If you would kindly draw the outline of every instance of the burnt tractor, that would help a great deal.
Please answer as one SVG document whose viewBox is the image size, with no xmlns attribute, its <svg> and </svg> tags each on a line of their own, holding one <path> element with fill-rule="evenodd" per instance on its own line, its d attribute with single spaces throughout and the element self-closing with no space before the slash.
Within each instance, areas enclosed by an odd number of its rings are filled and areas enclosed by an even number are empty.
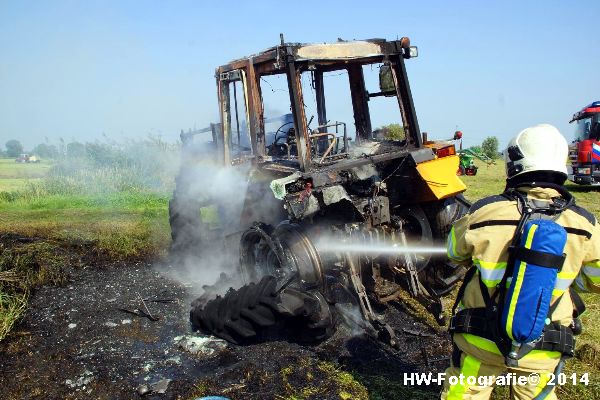
<svg viewBox="0 0 600 400">
<path fill-rule="evenodd" d="M 198 268 L 230 269 L 229 276 L 241 280 L 237 287 L 219 295 L 210 287 L 191 307 L 191 325 L 237 344 L 263 338 L 269 331 L 283 329 L 300 340 L 324 338 L 332 332 L 341 310 L 359 309 L 364 326 L 389 343 L 394 344 L 394 332 L 375 310 L 382 304 L 399 300 L 402 292 L 412 295 L 442 322 L 441 298 L 465 275 L 463 269 L 446 261 L 445 241 L 453 222 L 465 213 L 469 204 L 460 196 L 466 187 L 456 175 L 460 162 L 452 141 L 422 141 L 404 62 L 418 55 L 408 38 L 392 41 L 379 39 L 318 44 L 285 43 L 282 36 L 280 44 L 258 54 L 231 62 L 215 70 L 221 121 L 204 130 L 182 133 L 183 163 L 170 206 L 173 257 L 193 254 Z M 194 143 L 201 133 L 212 133 L 206 144 Z M 396 111 L 396 121 L 382 121 Z"/>
</svg>

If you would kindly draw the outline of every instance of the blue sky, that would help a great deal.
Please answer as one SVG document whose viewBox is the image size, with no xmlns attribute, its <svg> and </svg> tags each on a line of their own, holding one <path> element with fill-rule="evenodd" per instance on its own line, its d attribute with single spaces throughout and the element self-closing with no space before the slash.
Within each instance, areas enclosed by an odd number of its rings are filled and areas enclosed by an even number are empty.
<svg viewBox="0 0 600 400">
<path fill-rule="evenodd" d="M 419 58 L 408 61 L 408 71 L 421 129 L 433 137 L 448 138 L 457 127 L 464 132 L 466 145 L 478 144 L 487 136 L 496 135 L 503 146 L 513 134 L 530 125 L 545 122 L 556 125 L 570 141 L 573 128 L 567 123 L 573 113 L 593 100 L 600 100 L 600 33 L 599 29 L 600 1 L 407 2 L 393 1 L 363 2 L 309 1 L 301 2 L 261 1 L 229 3 L 126 1 L 0 1 L 0 145 L 16 137 L 28 148 L 46 140 L 87 141 L 103 138 L 131 138 L 154 134 L 174 142 L 180 129 L 202 127 L 218 118 L 213 68 L 228 61 L 277 44 L 281 31 L 289 42 L 317 42 L 380 37 L 390 39 L 408 35 L 419 48 Z"/>
</svg>

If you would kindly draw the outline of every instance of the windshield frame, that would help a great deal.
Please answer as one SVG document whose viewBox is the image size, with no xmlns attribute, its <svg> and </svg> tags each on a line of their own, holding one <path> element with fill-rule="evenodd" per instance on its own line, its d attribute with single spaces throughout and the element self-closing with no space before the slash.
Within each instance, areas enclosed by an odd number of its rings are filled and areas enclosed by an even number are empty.
<svg viewBox="0 0 600 400">
<path fill-rule="evenodd" d="M 600 142 L 600 113 L 594 113 L 578 119 L 572 122 L 575 122 L 574 137 L 574 141 L 580 141 L 584 140 L 593 139 Z"/>
</svg>

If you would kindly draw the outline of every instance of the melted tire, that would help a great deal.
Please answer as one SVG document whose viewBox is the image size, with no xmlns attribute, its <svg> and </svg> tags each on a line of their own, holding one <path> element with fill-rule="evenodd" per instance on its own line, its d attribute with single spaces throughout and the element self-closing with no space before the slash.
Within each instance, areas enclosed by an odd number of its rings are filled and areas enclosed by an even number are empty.
<svg viewBox="0 0 600 400">
<path fill-rule="evenodd" d="M 223 296 L 218 296 L 214 299 L 207 302 L 203 308 L 199 304 L 190 311 L 190 320 L 193 329 L 209 333 L 236 344 L 245 344 L 265 340 L 279 335 L 289 337 L 291 333 L 295 333 L 293 339 L 300 341 L 312 341 L 324 339 L 331 333 L 330 319 L 323 318 L 323 310 L 316 299 L 309 294 L 293 288 L 287 288 L 278 293 L 276 277 L 266 276 L 257 284 L 251 283 L 236 290 L 231 289 Z M 327 309 L 326 316 L 330 317 Z"/>
</svg>

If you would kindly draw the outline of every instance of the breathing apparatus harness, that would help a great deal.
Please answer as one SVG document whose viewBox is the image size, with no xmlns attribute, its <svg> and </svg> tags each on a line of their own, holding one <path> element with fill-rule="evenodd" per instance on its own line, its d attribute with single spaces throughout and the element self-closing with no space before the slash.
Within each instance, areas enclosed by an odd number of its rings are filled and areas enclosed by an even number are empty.
<svg viewBox="0 0 600 400">
<path fill-rule="evenodd" d="M 519 187 L 541 187 L 555 189 L 561 196 L 547 202 L 531 199 L 515 188 L 509 188 L 501 195 L 508 200 L 516 200 L 521 216 L 518 221 L 490 220 L 477 224 L 481 226 L 504 225 L 516 225 L 515 233 L 509 247 L 509 255 L 506 270 L 494 293 L 490 296 L 488 289 L 481 279 L 477 278 L 486 307 L 462 309 L 456 313 L 457 305 L 463 297 L 467 285 L 478 271 L 474 265 L 467 273 L 457 296 L 449 329 L 450 333 L 468 333 L 494 341 L 502 354 L 508 367 L 517 367 L 520 359 L 534 349 L 561 352 L 563 360 L 574 355 L 575 342 L 574 335 L 581 333 L 581 324 L 578 318 L 585 309 L 583 302 L 575 290 L 568 288 L 574 307 L 572 325 L 567 327 L 551 320 L 551 316 L 561 300 L 564 293 L 550 305 L 555 283 L 565 259 L 564 250 L 567 232 L 573 233 L 573 228 L 564 228 L 555 222 L 562 212 L 574 205 L 573 196 L 559 184 L 519 183 Z"/>
</svg>

